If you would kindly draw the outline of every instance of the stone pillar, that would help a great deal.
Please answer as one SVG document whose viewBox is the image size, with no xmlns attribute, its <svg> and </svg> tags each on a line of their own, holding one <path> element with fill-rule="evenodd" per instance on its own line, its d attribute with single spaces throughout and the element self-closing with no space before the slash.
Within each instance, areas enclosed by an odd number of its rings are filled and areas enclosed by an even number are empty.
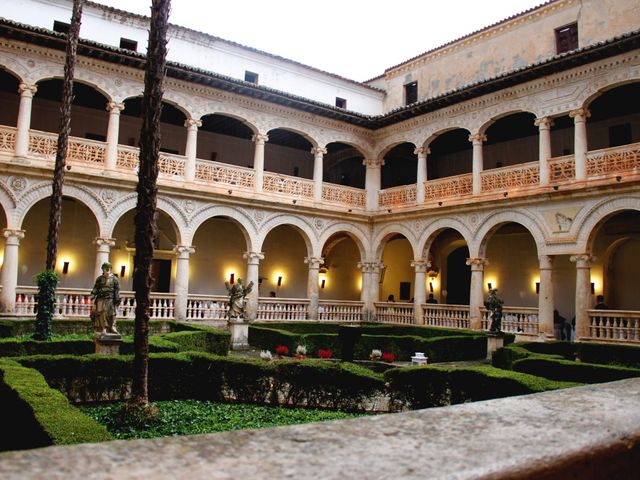
<svg viewBox="0 0 640 480">
<path fill-rule="evenodd" d="M 29 148 L 29 132 L 31 119 L 32 105 L 32 99 L 37 90 L 37 85 L 29 85 L 22 83 L 19 86 L 20 99 L 17 123 L 17 127 L 15 143 L 15 157 L 27 157 Z"/>
<path fill-rule="evenodd" d="M 574 118 L 574 144 L 575 180 L 586 180 L 586 160 L 588 148 L 586 121 L 591 115 L 588 109 L 584 108 L 581 108 L 570 112 L 570 117 Z"/>
<path fill-rule="evenodd" d="M 314 156 L 314 169 L 313 173 L 314 187 L 314 200 L 317 202 L 322 202 L 323 169 L 323 157 L 327 152 L 327 148 L 316 147 L 311 150 L 311 152 Z"/>
<path fill-rule="evenodd" d="M 424 324 L 424 320 L 422 306 L 426 301 L 426 273 L 430 265 L 429 261 L 421 260 L 415 260 L 411 262 L 411 266 L 415 269 L 414 294 L 414 309 L 415 323 L 420 325 Z"/>
<path fill-rule="evenodd" d="M 478 195 L 482 192 L 481 183 L 481 173 L 483 170 L 483 144 L 487 139 L 486 135 L 478 133 L 469 136 L 469 141 L 472 142 L 473 147 L 472 166 L 472 175 L 473 195 Z"/>
<path fill-rule="evenodd" d="M 189 275 L 189 256 L 195 252 L 195 248 L 191 246 L 181 245 L 175 245 L 173 251 L 175 252 L 177 261 L 176 268 L 175 294 L 174 313 L 174 317 L 176 321 L 185 321 L 187 314 Z"/>
<path fill-rule="evenodd" d="M 195 179 L 196 167 L 197 143 L 198 128 L 203 125 L 200 120 L 190 118 L 185 121 L 185 127 L 187 127 L 187 136 L 185 150 L 186 161 L 185 168 L 185 180 L 192 181 Z"/>
<path fill-rule="evenodd" d="M 366 167 L 365 187 L 366 193 L 366 209 L 369 211 L 374 211 L 378 209 L 378 196 L 381 186 L 381 168 L 384 164 L 384 160 L 364 160 L 363 163 Z"/>
<path fill-rule="evenodd" d="M 0 311 L 3 313 L 13 313 L 15 305 L 16 292 L 18 269 L 18 263 L 19 243 L 26 233 L 22 230 L 12 229 L 3 229 L 3 235 L 5 239 L 4 259 L 2 269 L 0 273 L 0 281 L 2 285 L 2 289 L 0 295 Z"/>
<path fill-rule="evenodd" d="M 554 256 L 542 255 L 539 258 L 539 273 L 540 277 L 539 281 L 538 304 L 538 315 L 540 332 L 546 339 L 554 339 L 554 295 L 552 277 Z"/>
<path fill-rule="evenodd" d="M 587 310 L 592 309 L 592 299 L 590 282 L 590 270 L 591 262 L 596 259 L 588 254 L 572 255 L 569 260 L 576 263 L 576 277 L 575 316 L 576 341 L 583 337 L 588 336 L 589 332 L 590 321 Z"/>
<path fill-rule="evenodd" d="M 119 125 L 120 113 L 125 107 L 124 103 L 114 102 L 109 102 L 106 109 L 109 113 L 106 141 L 105 160 L 105 170 L 115 170 L 117 166 L 118 147 L 119 139 Z"/>
<path fill-rule="evenodd" d="M 254 134 L 251 140 L 255 143 L 254 158 L 254 187 L 256 192 L 262 192 L 263 188 L 264 166 L 264 156 L 265 142 L 268 142 L 269 138 L 267 134 Z"/>
<path fill-rule="evenodd" d="M 249 322 L 253 321 L 257 318 L 259 295 L 259 261 L 265 258 L 263 252 L 254 252 L 248 251 L 243 254 L 243 258 L 247 259 L 247 271 L 246 286 L 251 282 L 254 284 L 252 289 L 245 299 L 245 320 Z"/>
<path fill-rule="evenodd" d="M 545 186 L 549 184 L 549 165 L 548 161 L 551 157 L 551 138 L 550 129 L 554 124 L 552 119 L 548 117 L 542 117 L 536 119 L 534 123 L 539 129 L 539 175 L 540 179 L 539 181 L 541 186 Z"/>
<path fill-rule="evenodd" d="M 100 237 L 96 237 L 93 242 L 96 246 L 96 259 L 94 271 L 94 279 L 103 274 L 102 273 L 102 264 L 109 261 L 110 251 L 111 247 L 115 246 L 115 240 L 110 238 Z M 116 266 L 113 266 L 113 271 L 116 272 Z"/>
<path fill-rule="evenodd" d="M 483 327 L 481 323 L 482 317 L 480 309 L 484 304 L 484 296 L 483 291 L 484 285 L 484 267 L 489 263 L 486 259 L 478 257 L 475 257 L 467 259 L 466 264 L 471 267 L 470 298 L 470 327 L 475 330 L 479 330 Z"/>
<path fill-rule="evenodd" d="M 380 262 L 358 262 L 358 268 L 360 268 L 362 272 L 361 300 L 364 304 L 363 320 L 367 321 L 371 321 L 375 320 L 375 307 L 374 302 L 378 301 L 379 289 L 379 282 L 380 272 L 384 265 Z"/>
<path fill-rule="evenodd" d="M 320 257 L 305 257 L 304 261 L 308 266 L 307 296 L 309 299 L 309 305 L 307 315 L 307 319 L 312 320 L 317 320 L 319 300 L 319 268 L 324 263 L 324 259 Z"/>
<path fill-rule="evenodd" d="M 416 200 L 417 205 L 424 203 L 425 197 L 425 186 L 424 184 L 427 180 L 427 156 L 430 152 L 430 149 L 426 147 L 420 147 L 415 149 L 414 153 L 418 154 L 417 171 Z"/>
</svg>

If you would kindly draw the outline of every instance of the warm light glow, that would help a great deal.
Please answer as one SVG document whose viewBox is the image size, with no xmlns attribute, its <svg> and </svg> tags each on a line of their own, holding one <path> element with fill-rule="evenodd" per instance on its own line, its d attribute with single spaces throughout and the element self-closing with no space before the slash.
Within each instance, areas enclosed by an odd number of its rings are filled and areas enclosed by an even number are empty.
<svg viewBox="0 0 640 480">
<path fill-rule="evenodd" d="M 600 277 L 596 275 L 592 275 L 590 280 L 592 287 L 592 293 L 598 295 L 599 295 L 603 294 L 602 281 Z"/>
<path fill-rule="evenodd" d="M 320 274 L 318 278 L 319 278 L 319 284 L 320 288 L 326 288 L 328 283 L 326 274 Z"/>
<path fill-rule="evenodd" d="M 539 293 L 540 278 L 539 277 L 535 277 L 531 280 L 532 290 L 535 291 L 537 293 Z"/>
<path fill-rule="evenodd" d="M 362 275 L 361 275 L 357 278 L 356 283 L 356 290 L 360 292 L 362 291 Z"/>
<path fill-rule="evenodd" d="M 126 269 L 126 265 L 121 265 L 120 268 L 120 278 L 124 278 L 125 277 Z"/>
<path fill-rule="evenodd" d="M 497 282 L 496 278 L 491 276 L 487 276 L 486 278 L 485 276 L 485 286 L 487 289 L 487 291 L 493 289 L 497 289 Z"/>
<path fill-rule="evenodd" d="M 238 281 L 238 277 L 236 274 L 237 268 L 234 266 L 229 266 L 224 269 L 224 282 L 228 282 L 232 284 L 233 284 Z M 232 279 L 232 275 L 233 277 L 233 282 Z"/>
<path fill-rule="evenodd" d="M 439 288 L 439 283 L 438 279 L 434 277 L 435 278 L 430 278 L 428 282 L 428 287 L 430 292 L 434 292 L 438 290 Z M 432 291 L 431 289 L 432 286 Z"/>
<path fill-rule="evenodd" d="M 72 272 L 73 267 L 77 266 L 74 263 L 74 259 L 68 256 L 62 256 L 58 262 L 60 272 L 64 275 L 66 275 Z"/>
<path fill-rule="evenodd" d="M 276 271 L 272 278 L 273 278 L 273 283 L 279 287 L 283 285 L 285 277 L 283 272 L 281 271 Z"/>
</svg>

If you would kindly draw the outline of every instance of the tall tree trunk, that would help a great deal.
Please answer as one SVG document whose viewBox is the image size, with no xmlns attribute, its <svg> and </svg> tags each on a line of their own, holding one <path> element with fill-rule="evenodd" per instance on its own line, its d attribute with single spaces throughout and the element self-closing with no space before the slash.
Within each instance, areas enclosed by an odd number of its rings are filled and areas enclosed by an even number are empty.
<svg viewBox="0 0 640 480">
<path fill-rule="evenodd" d="M 60 121 L 50 207 L 45 272 L 38 276 L 38 310 L 34 337 L 41 340 L 50 340 L 52 333 L 52 325 L 57 277 L 54 272 L 57 258 L 58 237 L 61 218 L 64 177 L 70 127 L 74 72 L 81 21 L 84 0 L 74 0 L 71 20 L 67 38 L 62 97 L 62 103 L 60 113 Z"/>
<path fill-rule="evenodd" d="M 137 190 L 138 194 L 135 221 L 135 239 L 136 253 L 134 263 L 135 271 L 133 280 L 136 300 L 134 348 L 135 352 L 131 404 L 136 405 L 148 405 L 148 330 L 151 280 L 150 269 L 154 251 L 154 240 L 157 234 L 155 221 L 157 197 L 157 184 L 160 144 L 160 121 L 166 61 L 168 20 L 170 8 L 170 0 L 152 0 L 151 17 L 145 75 L 145 86 L 142 104 L 142 125 L 140 137 L 140 159 Z"/>
</svg>

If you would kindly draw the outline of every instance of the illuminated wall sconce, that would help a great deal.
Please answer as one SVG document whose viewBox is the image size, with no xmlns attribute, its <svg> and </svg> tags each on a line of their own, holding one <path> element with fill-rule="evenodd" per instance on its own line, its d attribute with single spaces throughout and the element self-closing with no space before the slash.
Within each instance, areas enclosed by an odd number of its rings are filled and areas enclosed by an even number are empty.
<svg viewBox="0 0 640 480">
<path fill-rule="evenodd" d="M 229 282 L 232 286 L 235 282 L 235 273 L 230 273 Z"/>
<path fill-rule="evenodd" d="M 429 282 L 429 287 L 430 293 L 433 293 L 434 292 L 433 283 L 434 282 Z"/>
<path fill-rule="evenodd" d="M 539 294 L 540 288 L 540 282 L 536 282 L 535 285 L 536 294 Z"/>
<path fill-rule="evenodd" d="M 592 282 L 590 284 L 590 290 L 592 295 L 595 294 L 595 284 L 596 283 Z"/>
<path fill-rule="evenodd" d="M 68 274 L 70 261 L 64 261 L 63 264 L 62 272 L 64 275 Z"/>
<path fill-rule="evenodd" d="M 123 278 L 124 278 L 126 271 L 126 267 L 125 265 L 121 265 L 120 270 L 120 277 Z"/>
<path fill-rule="evenodd" d="M 282 283 L 283 278 L 282 276 L 278 276 L 277 281 L 277 286 L 280 287 Z"/>
<path fill-rule="evenodd" d="M 325 285 L 326 279 L 322 279 L 321 282 L 321 288 L 324 289 L 325 287 Z"/>
<path fill-rule="evenodd" d="M 492 289 L 492 283 L 490 282 L 488 282 L 487 285 L 489 291 L 493 290 Z"/>
</svg>

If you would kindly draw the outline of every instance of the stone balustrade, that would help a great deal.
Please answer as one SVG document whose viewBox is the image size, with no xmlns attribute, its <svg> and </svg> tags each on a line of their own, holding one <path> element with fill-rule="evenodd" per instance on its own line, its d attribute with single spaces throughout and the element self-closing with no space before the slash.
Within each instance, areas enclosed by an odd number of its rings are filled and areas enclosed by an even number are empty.
<svg viewBox="0 0 640 480">
<path fill-rule="evenodd" d="M 487 170 L 481 172 L 482 193 L 497 192 L 502 192 L 515 190 L 528 187 L 538 187 L 540 181 L 538 161 L 529 163 L 521 164 Z"/>
<path fill-rule="evenodd" d="M 364 302 L 341 301 L 331 300 L 320 300 L 318 310 L 318 321 L 351 322 L 358 322 L 362 321 Z"/>
<path fill-rule="evenodd" d="M 279 298 L 261 298 L 259 301 L 256 320 L 263 321 L 302 321 L 307 320 L 307 312 L 309 304 L 309 300 L 305 299 Z"/>
<path fill-rule="evenodd" d="M 283 194 L 290 197 L 301 198 L 312 200 L 314 196 L 314 182 L 311 180 L 280 174 L 265 172 L 264 177 L 263 191 L 268 193 Z"/>
<path fill-rule="evenodd" d="M 381 323 L 402 324 L 415 324 L 414 304 L 410 303 L 382 302 L 374 302 L 376 321 Z"/>
<path fill-rule="evenodd" d="M 501 324 L 501 329 L 503 332 L 527 335 L 539 335 L 539 326 L 538 309 L 534 308 L 507 306 L 504 306 L 502 311 L 503 313 Z M 482 307 L 481 312 L 482 317 L 481 324 L 483 330 L 489 330 L 492 321 L 489 317 L 489 313 L 486 308 Z"/>
<path fill-rule="evenodd" d="M 640 345 L 640 312 L 636 311 L 610 310 L 588 310 L 589 322 L 588 336 L 579 340 L 591 340 L 601 342 L 623 343 Z"/>
<path fill-rule="evenodd" d="M 425 201 L 430 202 L 439 201 L 443 199 L 449 199 L 470 196 L 473 194 L 473 183 L 472 174 L 468 173 L 425 182 Z"/>
<path fill-rule="evenodd" d="M 460 329 L 470 329 L 469 310 L 469 305 L 426 304 L 423 304 L 422 307 L 424 323 L 427 326 Z"/>
<path fill-rule="evenodd" d="M 388 188 L 379 192 L 379 203 L 380 207 L 390 207 L 397 206 L 414 205 L 416 202 L 416 184 L 412 185 L 405 185 L 396 187 Z"/>
</svg>

